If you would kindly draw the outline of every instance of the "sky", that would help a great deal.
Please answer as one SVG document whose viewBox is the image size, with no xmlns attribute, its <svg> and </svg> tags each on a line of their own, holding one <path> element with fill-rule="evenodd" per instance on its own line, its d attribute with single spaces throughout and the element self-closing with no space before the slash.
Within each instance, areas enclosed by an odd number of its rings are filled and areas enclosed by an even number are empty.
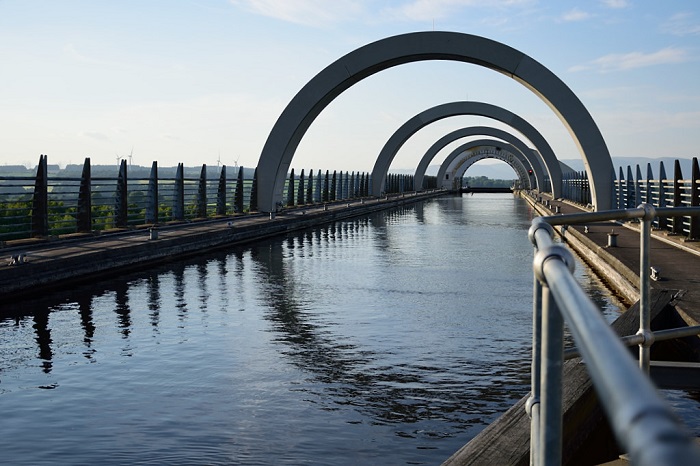
<svg viewBox="0 0 700 466">
<path fill-rule="evenodd" d="M 51 164 L 81 164 L 89 156 L 93 165 L 116 165 L 119 158 L 131 156 L 132 164 L 147 166 L 157 159 L 159 166 L 240 165 L 255 166 L 273 124 L 296 93 L 322 69 L 349 52 L 376 40 L 409 32 L 435 30 L 461 32 L 486 37 L 516 48 L 550 69 L 573 90 L 597 122 L 612 156 L 689 158 L 700 155 L 700 1 L 694 0 L 383 0 L 0 0 L 0 165 L 35 165 L 43 153 Z M 369 171 L 387 139 L 408 119 L 428 108 L 452 101 L 475 100 L 501 106 L 526 119 L 544 135 L 559 159 L 581 159 L 570 135 L 551 109 L 532 92 L 513 79 L 476 65 L 449 61 L 426 61 L 393 67 L 366 78 L 337 97 L 313 123 L 297 148 L 292 168 Z M 447 133 L 466 126 L 485 125 L 519 133 L 487 117 L 450 117 L 423 128 L 406 142 L 393 161 L 392 169 L 414 168 L 431 144 Z M 444 156 L 469 138 L 444 148 Z"/>
</svg>

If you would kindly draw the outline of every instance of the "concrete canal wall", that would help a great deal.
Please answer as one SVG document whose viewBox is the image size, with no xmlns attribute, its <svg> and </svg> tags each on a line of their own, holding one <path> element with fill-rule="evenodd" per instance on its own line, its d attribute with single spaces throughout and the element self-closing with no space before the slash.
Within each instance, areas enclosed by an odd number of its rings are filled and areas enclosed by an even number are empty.
<svg viewBox="0 0 700 466">
<path fill-rule="evenodd" d="M 182 224 L 161 226 L 154 230 L 144 229 L 107 234 L 82 236 L 51 241 L 7 243 L 1 250 L 9 264 L 13 256 L 19 259 L 19 265 L 0 265 L 0 298 L 7 300 L 17 299 L 23 296 L 65 287 L 73 284 L 115 275 L 123 272 L 231 246 L 241 244 L 337 221 L 360 216 L 395 207 L 414 203 L 442 194 L 441 190 L 425 193 L 400 195 L 391 197 L 340 202 L 329 204 L 291 209 L 280 212 L 273 218 L 265 215 L 250 215 Z"/>
</svg>

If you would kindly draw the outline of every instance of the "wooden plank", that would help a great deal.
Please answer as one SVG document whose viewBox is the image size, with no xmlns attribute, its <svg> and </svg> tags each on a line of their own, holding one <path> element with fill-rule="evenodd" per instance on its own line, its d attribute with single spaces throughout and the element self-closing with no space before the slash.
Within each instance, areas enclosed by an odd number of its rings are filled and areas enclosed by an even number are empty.
<svg viewBox="0 0 700 466">
<path fill-rule="evenodd" d="M 563 412 L 563 452 L 562 464 L 568 465 L 601 463 L 618 454 L 614 438 L 606 421 L 589 378 L 584 364 L 577 358 L 564 363 Z M 529 465 L 530 444 L 530 420 L 525 411 L 526 396 L 442 464 L 448 466 L 479 465 L 489 464 L 500 465 Z M 639 324 L 639 302 L 618 317 L 612 325 L 613 329 L 621 336 L 630 335 L 637 332 Z M 652 321 L 665 309 L 673 309 L 669 305 L 676 293 L 674 290 L 651 290 L 651 315 Z"/>
</svg>

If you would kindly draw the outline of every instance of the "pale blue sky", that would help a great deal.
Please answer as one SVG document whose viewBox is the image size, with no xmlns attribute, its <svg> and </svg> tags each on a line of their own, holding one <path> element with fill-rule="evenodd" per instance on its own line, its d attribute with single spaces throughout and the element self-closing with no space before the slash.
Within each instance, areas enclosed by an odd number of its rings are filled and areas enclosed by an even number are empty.
<svg viewBox="0 0 700 466">
<path fill-rule="evenodd" d="M 587 0 L 386 0 L 0 0 L 0 164 L 35 164 L 43 152 L 53 164 L 81 163 L 89 155 L 93 164 L 116 164 L 116 157 L 133 153 L 134 165 L 202 164 L 255 165 L 270 129 L 290 99 L 319 71 L 341 56 L 372 41 L 402 33 L 433 29 L 470 33 L 500 41 L 533 57 L 558 75 L 582 100 L 599 126 L 613 156 L 689 158 L 700 154 L 700 3 L 696 0 Z M 550 109 L 525 87 L 498 73 L 471 64 L 433 61 L 399 66 L 371 76 L 342 94 L 322 112 L 299 146 L 292 167 L 370 171 L 377 154 L 394 131 L 412 116 L 432 106 L 456 100 L 478 100 L 505 107 L 531 122 L 547 138 L 560 159 L 580 158 L 569 134 Z M 491 120 L 474 117 L 447 118 L 422 130 L 407 143 L 394 161 L 394 168 L 413 168 L 429 146 L 447 132 L 479 123 L 509 129 Z"/>
</svg>

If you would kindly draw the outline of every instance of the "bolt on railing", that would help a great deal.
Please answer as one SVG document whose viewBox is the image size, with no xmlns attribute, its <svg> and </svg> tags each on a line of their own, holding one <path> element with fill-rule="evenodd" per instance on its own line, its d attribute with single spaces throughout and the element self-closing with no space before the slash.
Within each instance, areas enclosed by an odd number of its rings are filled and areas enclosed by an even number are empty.
<svg viewBox="0 0 700 466">
<path fill-rule="evenodd" d="M 700 208 L 656 208 L 644 204 L 632 209 L 539 217 L 533 220 L 529 236 L 536 250 L 534 261 L 532 392 L 526 408 L 531 418 L 531 465 L 560 464 L 562 455 L 562 383 L 564 352 L 563 347 L 563 322 L 567 323 L 619 442 L 628 452 L 634 465 L 669 465 L 700 464 L 700 452 L 657 393 L 648 377 L 649 350 L 655 335 L 650 331 L 649 249 L 651 222 L 656 215 L 675 216 L 700 216 Z M 630 219 L 641 218 L 640 241 L 640 331 L 634 336 L 640 347 L 640 370 L 595 305 L 573 276 L 574 257 L 565 246 L 553 242 L 553 225 L 569 225 L 597 221 Z"/>
</svg>

